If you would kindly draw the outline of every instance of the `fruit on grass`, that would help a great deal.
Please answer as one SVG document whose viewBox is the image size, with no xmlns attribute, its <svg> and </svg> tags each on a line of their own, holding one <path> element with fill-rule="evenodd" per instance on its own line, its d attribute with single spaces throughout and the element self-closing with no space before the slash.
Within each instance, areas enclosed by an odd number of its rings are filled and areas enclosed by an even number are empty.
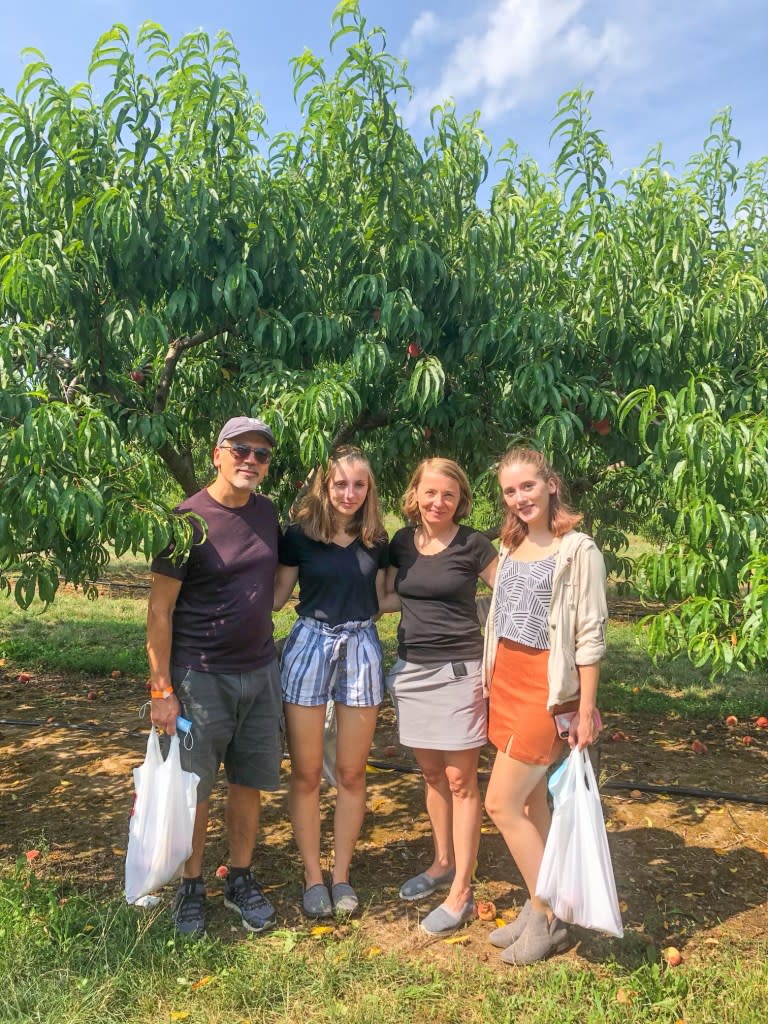
<svg viewBox="0 0 768 1024">
<path fill-rule="evenodd" d="M 614 742 L 622 742 L 628 739 L 627 735 L 622 731 L 619 730 L 611 734 L 611 740 Z"/>
<path fill-rule="evenodd" d="M 87 694 L 87 699 L 91 701 L 95 700 L 97 697 L 97 693 L 94 691 L 89 691 Z"/>
<path fill-rule="evenodd" d="M 762 728 L 768 728 L 768 717 L 764 716 L 757 717 L 756 723 L 757 727 Z"/>
<path fill-rule="evenodd" d="M 662 949 L 662 954 L 665 961 L 670 967 L 674 967 L 679 966 L 682 962 L 682 954 L 675 946 L 670 946 Z"/>
<path fill-rule="evenodd" d="M 122 674 L 120 670 L 113 670 L 111 673 L 111 679 L 116 680 L 120 679 Z"/>
<path fill-rule="evenodd" d="M 220 865 L 215 872 L 217 878 L 224 879 L 228 878 L 229 873 L 227 865 Z"/>
<path fill-rule="evenodd" d="M 697 738 L 692 741 L 691 745 L 691 749 L 694 753 L 703 754 L 708 753 L 708 749 L 706 745 L 700 740 Z"/>
<path fill-rule="evenodd" d="M 730 727 L 736 726 L 738 723 L 738 718 L 734 715 L 728 715 L 725 720 L 725 724 Z"/>
<path fill-rule="evenodd" d="M 32 863 L 40 857 L 40 851 L 34 849 L 26 851 L 25 856 L 28 863 Z"/>
<path fill-rule="evenodd" d="M 600 436 L 607 436 L 611 431 L 611 424 L 609 418 L 603 418 L 597 421 L 593 421 L 591 425 L 593 430 Z"/>
<path fill-rule="evenodd" d="M 485 921 L 495 921 L 497 915 L 497 911 L 495 903 L 491 901 L 477 901 L 476 905 L 477 915 L 480 920 Z"/>
<path fill-rule="evenodd" d="M 750 735 L 746 735 L 742 737 L 742 744 L 746 746 L 751 746 L 754 742 L 754 738 Z"/>
<path fill-rule="evenodd" d="M 22 683 L 26 683 L 30 682 L 33 678 L 32 674 L 28 672 L 23 671 L 18 674 L 17 678 L 18 682 Z"/>
<path fill-rule="evenodd" d="M 411 341 L 407 347 L 407 352 L 408 356 L 414 358 L 418 357 L 421 353 L 421 347 L 415 341 Z"/>
</svg>

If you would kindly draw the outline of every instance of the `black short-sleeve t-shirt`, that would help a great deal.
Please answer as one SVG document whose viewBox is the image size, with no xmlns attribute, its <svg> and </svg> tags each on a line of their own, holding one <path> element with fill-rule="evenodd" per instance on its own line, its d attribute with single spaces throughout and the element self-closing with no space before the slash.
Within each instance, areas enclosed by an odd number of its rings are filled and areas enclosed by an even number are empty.
<svg viewBox="0 0 768 1024">
<path fill-rule="evenodd" d="M 204 488 L 179 505 L 177 511 L 193 511 L 204 519 L 208 527 L 206 539 L 199 544 L 200 530 L 195 526 L 196 539 L 185 562 L 176 565 L 170 558 L 170 551 L 163 552 L 152 561 L 151 572 L 181 580 L 182 586 L 174 609 L 172 629 L 172 664 L 205 672 L 230 673 L 245 672 L 266 665 L 276 657 L 271 616 L 280 527 L 272 501 L 261 495 L 252 495 L 246 506 L 231 508 L 221 505 Z"/>
<path fill-rule="evenodd" d="M 389 566 L 388 543 L 386 536 L 369 548 L 357 537 L 347 547 L 313 540 L 306 535 L 299 524 L 288 526 L 279 546 L 279 560 L 282 565 L 299 567 L 299 600 L 296 610 L 299 615 L 321 621 L 330 626 L 336 626 L 349 621 L 364 621 L 379 612 L 376 591 L 376 572 Z"/>
<path fill-rule="evenodd" d="M 483 642 L 475 602 L 478 575 L 496 558 L 496 550 L 484 534 L 469 527 L 460 526 L 456 535 L 445 550 L 435 555 L 421 555 L 415 545 L 414 528 L 409 527 L 399 530 L 390 543 L 390 564 L 397 569 L 395 587 L 402 604 L 401 618 L 398 630 L 398 656 L 404 660 L 419 664 L 434 664 L 460 660 L 476 660 L 482 656 Z"/>
</svg>

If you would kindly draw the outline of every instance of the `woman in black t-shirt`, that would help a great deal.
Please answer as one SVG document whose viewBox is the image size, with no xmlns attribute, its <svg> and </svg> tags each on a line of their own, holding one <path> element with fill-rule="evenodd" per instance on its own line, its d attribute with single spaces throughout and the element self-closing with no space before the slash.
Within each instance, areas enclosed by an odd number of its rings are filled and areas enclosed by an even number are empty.
<svg viewBox="0 0 768 1024">
<path fill-rule="evenodd" d="M 296 841 L 304 866 L 303 912 L 312 918 L 354 913 L 359 903 L 349 881 L 349 866 L 365 813 L 367 759 L 383 694 L 382 653 L 373 619 L 380 610 L 396 610 L 397 598 L 385 599 L 385 570 L 388 565 L 388 541 L 380 516 L 375 482 L 367 459 L 358 449 L 344 448 L 333 454 L 325 471 L 318 470 L 279 546 L 279 564 L 275 582 L 275 611 L 285 603 L 299 579 L 298 618 L 285 643 L 281 660 L 281 677 L 291 769 L 289 807 Z M 337 798 L 334 822 L 334 864 L 330 888 L 324 882 L 320 861 L 320 821 L 319 792 L 323 763 L 323 741 L 327 702 L 334 699 L 337 723 L 336 779 Z"/>
<path fill-rule="evenodd" d="M 423 461 L 413 475 L 402 503 L 406 517 L 417 525 L 399 530 L 391 541 L 387 587 L 400 597 L 402 611 L 398 634 L 398 658 L 387 679 L 397 709 L 400 743 L 412 747 L 425 780 L 426 805 L 433 831 L 434 856 L 429 868 L 404 882 L 399 895 L 406 900 L 418 900 L 440 889 L 449 889 L 446 900 L 421 922 L 421 929 L 432 935 L 446 934 L 476 915 L 471 880 L 479 844 L 482 807 L 477 781 L 478 756 L 487 738 L 487 712 L 481 677 L 482 639 L 475 601 L 478 577 L 493 585 L 497 552 L 484 534 L 458 523 L 471 510 L 471 495 L 466 475 L 456 463 L 443 458 Z"/>
</svg>

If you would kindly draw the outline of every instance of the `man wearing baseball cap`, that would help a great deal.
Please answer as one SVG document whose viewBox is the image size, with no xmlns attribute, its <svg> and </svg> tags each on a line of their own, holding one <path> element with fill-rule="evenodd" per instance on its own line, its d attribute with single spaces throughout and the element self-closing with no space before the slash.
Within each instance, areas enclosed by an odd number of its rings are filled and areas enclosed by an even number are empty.
<svg viewBox="0 0 768 1024">
<path fill-rule="evenodd" d="M 146 642 L 151 675 L 151 722 L 171 735 L 175 732 L 177 714 L 192 721 L 192 749 L 182 749 L 182 765 L 200 776 L 192 853 L 185 865 L 171 914 L 179 933 L 197 936 L 205 930 L 206 889 L 202 873 L 210 795 L 222 762 L 228 779 L 226 820 L 229 843 L 229 872 L 224 904 L 239 914 L 246 929 L 258 932 L 275 925 L 275 911 L 251 873 L 251 860 L 258 832 L 261 790 L 277 790 L 283 747 L 282 702 L 271 616 L 279 531 L 277 514 L 271 501 L 255 491 L 267 475 L 276 441 L 270 427 L 260 419 L 240 415 L 224 423 L 212 454 L 217 476 L 210 485 L 179 504 L 178 512 L 194 512 L 208 524 L 206 536 L 196 527 L 196 540 L 184 562 L 174 563 L 171 548 L 153 559 Z"/>
</svg>

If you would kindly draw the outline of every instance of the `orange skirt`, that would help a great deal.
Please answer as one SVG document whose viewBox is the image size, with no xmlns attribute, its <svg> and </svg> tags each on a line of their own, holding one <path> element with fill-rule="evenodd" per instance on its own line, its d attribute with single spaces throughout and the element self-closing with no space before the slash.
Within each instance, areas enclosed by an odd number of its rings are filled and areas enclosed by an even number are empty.
<svg viewBox="0 0 768 1024">
<path fill-rule="evenodd" d="M 519 761 L 530 764 L 551 765 L 563 755 L 567 747 L 566 741 L 559 739 L 552 713 L 547 711 L 548 689 L 547 671 L 549 651 L 533 648 L 502 638 L 498 645 L 490 691 L 488 737 L 498 750 Z M 557 713 L 578 709 L 579 700 L 557 707 Z"/>
</svg>

